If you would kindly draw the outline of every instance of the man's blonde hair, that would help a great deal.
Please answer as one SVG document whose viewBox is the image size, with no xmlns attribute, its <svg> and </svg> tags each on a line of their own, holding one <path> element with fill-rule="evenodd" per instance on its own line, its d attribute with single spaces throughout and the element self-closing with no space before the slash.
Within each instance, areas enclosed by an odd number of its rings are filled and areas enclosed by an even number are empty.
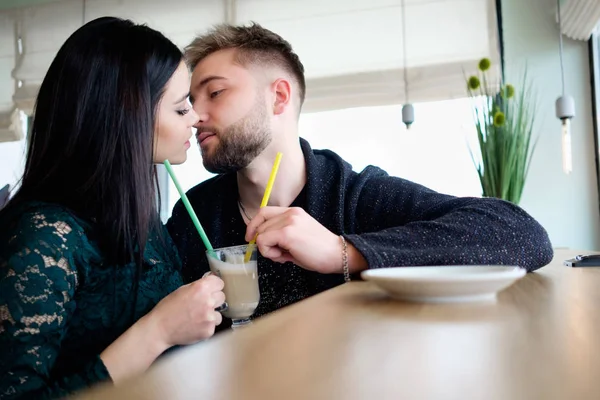
<svg viewBox="0 0 600 400">
<path fill-rule="evenodd" d="M 236 49 L 236 62 L 243 66 L 253 65 L 266 66 L 278 66 L 291 75 L 298 87 L 298 93 L 301 106 L 304 100 L 306 88 L 304 73 L 304 67 L 288 42 L 277 34 L 255 23 L 245 26 L 236 26 L 228 24 L 217 25 L 208 32 L 194 39 L 192 43 L 185 48 L 185 57 L 189 67 L 193 70 L 199 62 L 208 56 L 218 51 L 226 49 Z"/>
</svg>

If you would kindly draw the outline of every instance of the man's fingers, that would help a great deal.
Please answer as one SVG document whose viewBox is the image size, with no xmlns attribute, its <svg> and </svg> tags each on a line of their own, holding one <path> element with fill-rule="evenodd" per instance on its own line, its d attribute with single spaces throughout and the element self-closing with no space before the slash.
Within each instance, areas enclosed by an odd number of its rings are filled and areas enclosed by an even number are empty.
<svg viewBox="0 0 600 400">
<path fill-rule="evenodd" d="M 275 217 L 266 221 L 266 222 L 259 226 L 257 230 L 257 234 L 260 235 L 266 232 L 283 230 L 289 223 L 288 219 L 284 213 Z"/>
<path fill-rule="evenodd" d="M 278 263 L 294 262 L 292 263 L 298 264 L 293 256 L 289 253 L 285 251 L 283 251 L 280 257 L 274 258 L 271 260 Z"/>
<path fill-rule="evenodd" d="M 289 229 L 285 228 L 284 229 L 272 230 L 262 233 L 257 238 L 257 245 L 260 252 L 264 257 L 272 259 L 280 257 L 289 251 L 288 243 L 293 239 L 289 239 Z"/>
<path fill-rule="evenodd" d="M 266 222 L 277 216 L 282 214 L 286 212 L 289 208 L 285 207 L 271 207 L 267 206 L 260 209 L 256 216 L 254 216 L 250 222 L 247 227 L 247 231 L 245 236 L 245 240 L 249 242 L 253 239 L 256 234 L 257 228 Z"/>
</svg>

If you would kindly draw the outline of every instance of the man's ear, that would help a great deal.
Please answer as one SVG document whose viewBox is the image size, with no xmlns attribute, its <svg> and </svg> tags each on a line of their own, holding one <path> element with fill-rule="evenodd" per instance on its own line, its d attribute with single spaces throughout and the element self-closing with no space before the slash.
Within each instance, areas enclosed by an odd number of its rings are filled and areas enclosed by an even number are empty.
<svg viewBox="0 0 600 400">
<path fill-rule="evenodd" d="M 291 86 L 288 80 L 282 78 L 277 80 L 272 84 L 272 88 L 275 94 L 275 100 L 273 106 L 273 112 L 275 115 L 279 115 L 283 113 L 286 109 L 286 108 L 291 106 L 291 102 L 292 90 Z"/>
</svg>

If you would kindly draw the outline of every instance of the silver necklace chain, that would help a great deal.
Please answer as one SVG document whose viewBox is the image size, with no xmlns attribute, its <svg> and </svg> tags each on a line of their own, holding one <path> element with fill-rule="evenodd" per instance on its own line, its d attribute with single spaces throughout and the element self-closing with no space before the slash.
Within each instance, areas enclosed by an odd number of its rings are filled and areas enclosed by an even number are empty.
<svg viewBox="0 0 600 400">
<path fill-rule="evenodd" d="M 249 222 L 252 218 L 248 215 L 243 205 L 240 200 L 239 198 L 238 200 L 238 204 L 243 214 Z"/>
</svg>

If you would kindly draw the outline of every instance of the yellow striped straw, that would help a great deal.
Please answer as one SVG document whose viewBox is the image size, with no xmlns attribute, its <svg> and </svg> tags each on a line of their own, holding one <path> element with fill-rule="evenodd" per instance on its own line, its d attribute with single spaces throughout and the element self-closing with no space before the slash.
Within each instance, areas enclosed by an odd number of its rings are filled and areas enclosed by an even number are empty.
<svg viewBox="0 0 600 400">
<path fill-rule="evenodd" d="M 277 152 L 275 160 L 271 172 L 261 203 L 260 208 L 267 206 L 272 189 L 278 170 L 282 156 L 282 152 Z M 245 255 L 244 259 L 244 263 L 249 262 L 251 255 L 253 246 L 249 246 L 255 244 L 258 233 L 250 242 Z"/>
</svg>

